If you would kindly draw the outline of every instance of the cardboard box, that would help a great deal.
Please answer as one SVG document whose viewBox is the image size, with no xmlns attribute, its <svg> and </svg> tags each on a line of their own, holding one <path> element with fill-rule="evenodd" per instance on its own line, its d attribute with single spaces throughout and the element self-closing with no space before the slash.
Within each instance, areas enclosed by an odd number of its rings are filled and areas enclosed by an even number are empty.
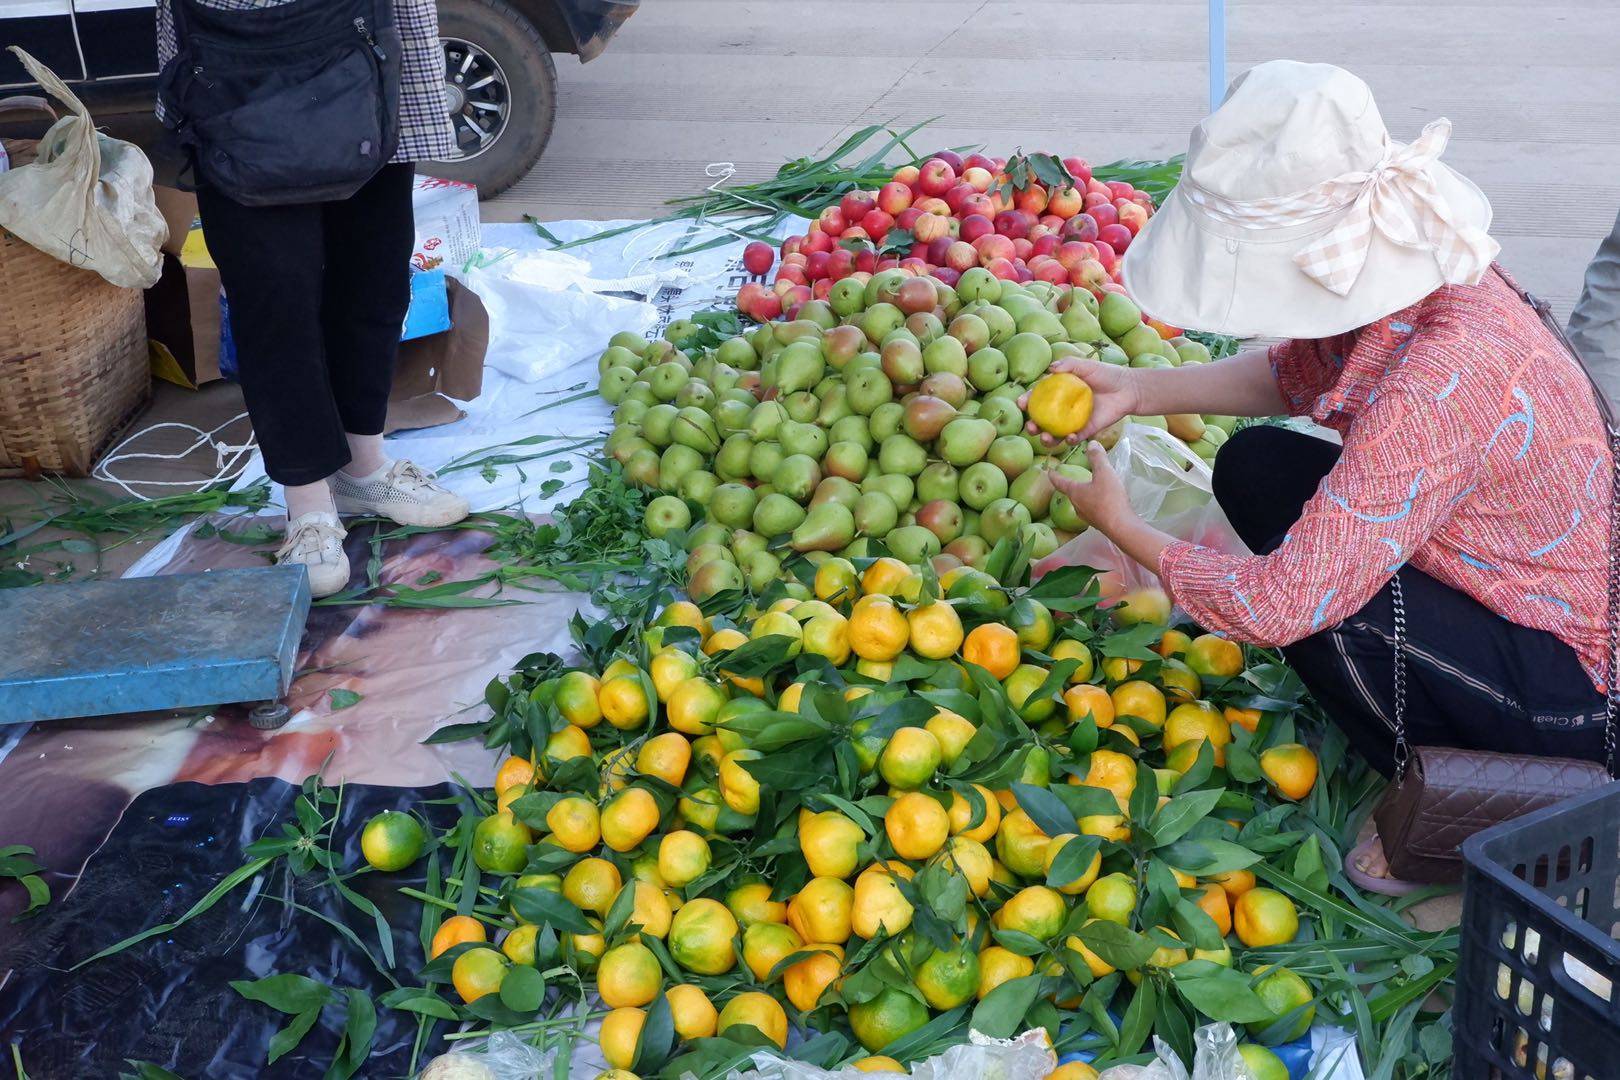
<svg viewBox="0 0 1620 1080">
<path fill-rule="evenodd" d="M 170 226 L 170 240 L 164 245 L 163 276 L 146 294 L 148 333 L 152 341 L 154 374 L 191 390 L 222 377 L 221 349 L 226 340 L 222 313 L 227 309 L 218 274 L 197 224 L 195 195 L 157 186 L 154 191 L 158 208 Z M 488 342 L 488 317 L 477 295 L 446 278 L 443 299 L 450 329 L 401 342 L 385 431 L 435 426 L 459 419 L 466 414 L 450 399 L 471 400 L 481 392 L 483 361 Z M 435 250 L 466 241 L 464 234 L 441 232 Z"/>
</svg>

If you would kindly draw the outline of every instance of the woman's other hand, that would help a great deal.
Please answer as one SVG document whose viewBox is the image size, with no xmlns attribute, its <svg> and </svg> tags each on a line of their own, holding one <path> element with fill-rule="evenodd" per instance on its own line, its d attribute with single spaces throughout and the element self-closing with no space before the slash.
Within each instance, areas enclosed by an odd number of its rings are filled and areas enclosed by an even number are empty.
<svg viewBox="0 0 1620 1080">
<path fill-rule="evenodd" d="M 1070 499 L 1076 512 L 1087 521 L 1112 538 L 1114 530 L 1134 516 L 1121 480 L 1112 467 L 1102 446 L 1094 442 L 1087 446 L 1086 454 L 1091 476 L 1089 481 L 1076 480 L 1055 469 L 1048 474 L 1054 487 Z"/>
</svg>

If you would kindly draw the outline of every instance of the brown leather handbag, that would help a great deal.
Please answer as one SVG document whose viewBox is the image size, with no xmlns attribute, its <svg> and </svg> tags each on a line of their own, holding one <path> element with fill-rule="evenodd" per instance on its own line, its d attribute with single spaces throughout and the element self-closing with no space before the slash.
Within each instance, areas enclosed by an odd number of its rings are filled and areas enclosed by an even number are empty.
<svg viewBox="0 0 1620 1080">
<path fill-rule="evenodd" d="M 1616 656 L 1620 643 L 1620 589 L 1617 585 L 1617 528 L 1620 524 L 1620 429 L 1605 392 L 1591 380 L 1607 429 L 1616 472 L 1610 511 L 1610 543 L 1608 573 L 1608 646 L 1606 668 L 1605 764 L 1573 759 L 1513 755 L 1442 747 L 1408 746 L 1405 725 L 1405 607 L 1399 576 L 1391 578 L 1394 627 L 1395 737 L 1395 776 L 1373 813 L 1391 875 L 1398 879 L 1429 884 L 1455 884 L 1463 876 L 1462 843 L 1474 833 L 1602 785 L 1616 775 Z M 1589 370 L 1553 318 L 1547 305 L 1508 281 L 1530 305 L 1592 378 Z"/>
</svg>

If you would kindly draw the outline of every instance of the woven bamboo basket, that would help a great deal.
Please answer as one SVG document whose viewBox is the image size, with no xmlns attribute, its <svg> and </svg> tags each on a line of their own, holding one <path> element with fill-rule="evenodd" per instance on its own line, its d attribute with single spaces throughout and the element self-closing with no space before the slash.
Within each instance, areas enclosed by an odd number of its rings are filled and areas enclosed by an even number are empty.
<svg viewBox="0 0 1620 1080">
<path fill-rule="evenodd" d="M 142 291 L 113 285 L 96 274 L 59 261 L 0 229 L 0 474 L 57 473 L 72 476 L 86 476 L 99 454 L 149 400 L 151 383 Z"/>
</svg>

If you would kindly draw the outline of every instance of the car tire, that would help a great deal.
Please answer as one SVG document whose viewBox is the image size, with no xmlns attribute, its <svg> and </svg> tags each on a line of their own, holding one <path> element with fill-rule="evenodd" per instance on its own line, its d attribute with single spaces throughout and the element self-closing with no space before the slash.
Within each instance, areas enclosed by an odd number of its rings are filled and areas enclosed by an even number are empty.
<svg viewBox="0 0 1620 1080">
<path fill-rule="evenodd" d="M 512 186 L 529 172 L 546 147 L 554 126 L 556 103 L 556 72 L 552 57 L 539 33 L 527 19 L 502 0 L 438 0 L 440 37 L 468 42 L 494 60 L 505 74 L 509 106 L 504 125 L 491 145 L 474 156 L 454 161 L 420 163 L 417 171 L 476 184 L 481 198 L 490 198 Z"/>
</svg>

